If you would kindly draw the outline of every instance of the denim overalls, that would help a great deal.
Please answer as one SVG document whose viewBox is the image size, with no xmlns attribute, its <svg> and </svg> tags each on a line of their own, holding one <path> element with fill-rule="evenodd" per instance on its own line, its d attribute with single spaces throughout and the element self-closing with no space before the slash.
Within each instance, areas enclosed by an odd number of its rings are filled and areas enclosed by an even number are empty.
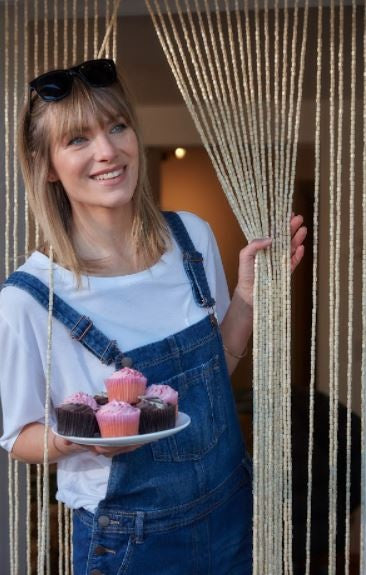
<svg viewBox="0 0 366 575">
<path fill-rule="evenodd" d="M 242 440 L 219 330 L 215 317 L 210 311 L 214 303 L 208 287 L 201 256 L 195 249 L 179 215 L 170 212 L 164 214 L 183 255 L 183 264 L 190 280 L 195 301 L 209 311 L 206 318 L 183 330 L 160 341 L 123 353 L 94 326 L 89 318 L 81 315 L 55 295 L 54 300 L 54 316 L 69 328 L 72 335 L 105 363 L 115 364 L 116 370 L 127 364 L 144 373 L 150 383 L 166 383 L 179 392 L 179 410 L 191 415 L 191 424 L 183 431 L 170 437 L 141 447 L 134 451 L 113 457 L 106 496 L 99 504 L 94 515 L 83 509 L 74 510 L 74 575 L 250 575 L 252 571 L 252 504 L 251 467 Z M 34 277 L 23 272 L 15 272 L 5 283 L 28 290 L 44 307 L 48 305 L 48 288 Z"/>
</svg>

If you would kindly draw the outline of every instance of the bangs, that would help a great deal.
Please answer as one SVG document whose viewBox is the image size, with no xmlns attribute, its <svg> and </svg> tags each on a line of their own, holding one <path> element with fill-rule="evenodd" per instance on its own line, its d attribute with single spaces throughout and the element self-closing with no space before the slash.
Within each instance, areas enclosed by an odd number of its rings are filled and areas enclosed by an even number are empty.
<svg viewBox="0 0 366 575">
<path fill-rule="evenodd" d="M 135 129 L 134 120 L 131 116 L 130 110 L 121 87 L 117 82 L 111 86 L 98 88 L 89 88 L 82 82 L 75 78 L 70 95 L 59 101 L 47 104 L 47 119 L 52 123 L 52 135 L 55 143 L 60 142 L 66 137 L 72 138 L 83 133 L 91 123 L 96 123 L 102 126 L 107 122 L 113 121 L 121 116 L 128 125 Z"/>
</svg>

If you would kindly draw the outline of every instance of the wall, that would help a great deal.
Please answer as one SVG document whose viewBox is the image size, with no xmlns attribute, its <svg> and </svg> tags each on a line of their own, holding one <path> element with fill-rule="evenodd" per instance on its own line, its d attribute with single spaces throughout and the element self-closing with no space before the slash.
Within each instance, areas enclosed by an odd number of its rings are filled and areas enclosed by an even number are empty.
<svg viewBox="0 0 366 575">
<path fill-rule="evenodd" d="M 161 175 L 160 204 L 163 210 L 184 210 L 191 211 L 210 223 L 218 243 L 231 294 L 236 285 L 239 251 L 246 243 L 244 236 L 222 191 L 211 163 L 205 151 L 201 148 L 188 148 L 187 155 L 181 160 L 176 159 L 172 153 L 166 155 L 161 164 Z M 240 389 L 251 387 L 250 353 L 240 364 L 235 374 L 234 384 L 240 394 Z"/>
</svg>

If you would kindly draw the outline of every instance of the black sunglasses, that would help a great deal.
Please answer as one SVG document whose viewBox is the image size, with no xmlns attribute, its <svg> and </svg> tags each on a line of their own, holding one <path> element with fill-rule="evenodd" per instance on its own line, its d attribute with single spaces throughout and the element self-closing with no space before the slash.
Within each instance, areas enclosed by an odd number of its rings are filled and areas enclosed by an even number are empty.
<svg viewBox="0 0 366 575">
<path fill-rule="evenodd" d="M 35 90 L 42 100 L 49 102 L 53 102 L 61 100 L 70 94 L 74 77 L 78 77 L 87 85 L 91 87 L 105 87 L 111 85 L 116 81 L 117 77 L 116 69 L 114 61 L 110 59 L 98 59 L 86 61 L 77 66 L 67 69 L 50 71 L 39 76 L 29 83 L 30 91 Z"/>
</svg>

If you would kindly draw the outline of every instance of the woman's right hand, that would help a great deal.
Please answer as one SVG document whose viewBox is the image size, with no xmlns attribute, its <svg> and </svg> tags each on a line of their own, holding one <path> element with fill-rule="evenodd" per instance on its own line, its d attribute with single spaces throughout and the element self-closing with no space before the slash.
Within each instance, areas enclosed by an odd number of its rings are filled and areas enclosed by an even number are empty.
<svg viewBox="0 0 366 575">
<path fill-rule="evenodd" d="M 51 439 L 52 445 L 55 449 L 57 451 L 56 458 L 57 459 L 78 453 L 88 451 L 88 447 L 86 446 L 75 443 L 56 435 L 51 431 Z M 55 460 L 55 458 L 52 459 Z"/>
<path fill-rule="evenodd" d="M 48 459 L 50 463 L 56 462 L 65 457 L 88 451 L 98 455 L 103 455 L 107 457 L 129 452 L 137 449 L 140 445 L 121 447 L 86 446 L 74 443 L 55 434 L 49 428 L 48 441 Z M 28 424 L 23 428 L 15 442 L 11 454 L 12 458 L 27 463 L 43 463 L 44 459 L 44 425 L 37 422 Z"/>
<path fill-rule="evenodd" d="M 142 446 L 141 444 L 128 446 L 110 446 L 88 445 L 81 445 L 70 441 L 54 434 L 53 444 L 56 449 L 60 452 L 60 456 L 64 456 L 71 455 L 78 453 L 82 451 L 89 451 L 97 455 L 103 455 L 110 458 L 117 455 L 133 451 Z"/>
</svg>

